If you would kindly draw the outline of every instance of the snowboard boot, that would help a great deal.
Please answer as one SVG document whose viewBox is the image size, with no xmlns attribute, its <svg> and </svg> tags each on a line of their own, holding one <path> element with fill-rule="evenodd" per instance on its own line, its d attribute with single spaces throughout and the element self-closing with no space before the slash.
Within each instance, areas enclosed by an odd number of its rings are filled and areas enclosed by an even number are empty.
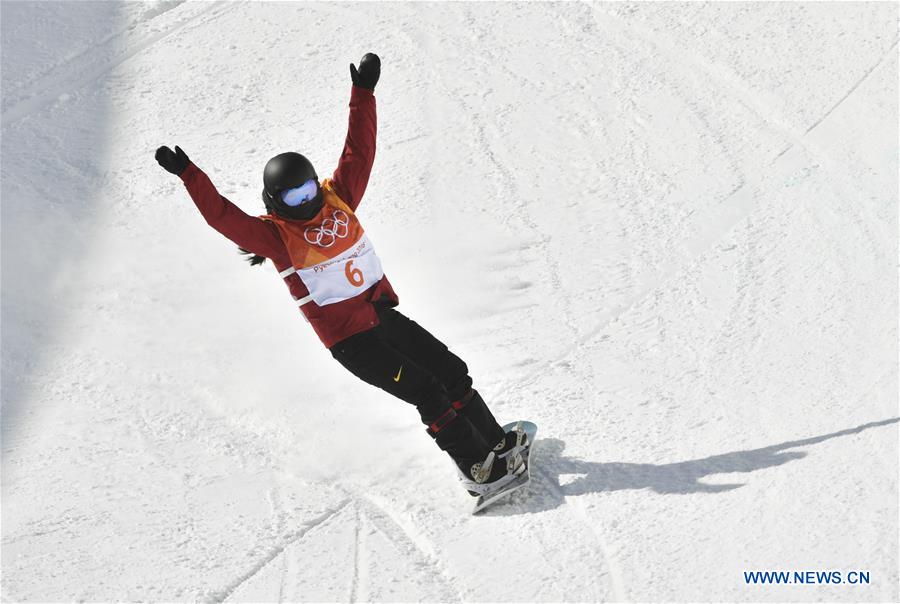
<svg viewBox="0 0 900 604">
<path fill-rule="evenodd" d="M 482 461 L 477 461 L 460 459 L 456 461 L 461 474 L 460 479 L 469 494 L 476 497 L 494 492 L 501 489 L 511 482 L 525 470 L 525 466 L 519 457 L 519 464 L 514 467 L 507 461 L 498 457 L 494 451 L 490 451 Z"/>
<path fill-rule="evenodd" d="M 525 432 L 518 423 L 513 429 L 505 433 L 504 438 L 497 443 L 493 449 L 498 460 L 503 460 L 507 467 L 508 473 L 518 473 L 517 471 L 523 465 L 527 450 L 530 445 Z"/>
<path fill-rule="evenodd" d="M 459 413 L 468 419 L 488 443 L 497 443 L 492 447 L 496 458 L 503 461 L 509 473 L 516 473 L 520 468 L 524 454 L 528 447 L 527 438 L 523 430 L 512 430 L 504 434 L 503 429 L 496 420 L 479 393 L 473 389 L 469 389 L 467 393 L 460 399 L 453 402 L 453 408 Z"/>
<path fill-rule="evenodd" d="M 507 463 L 497 458 L 497 454 L 472 425 L 467 418 L 461 415 L 452 406 L 428 426 L 427 431 L 442 450 L 446 451 L 456 464 L 464 487 L 471 495 L 476 496 L 499 489 L 518 475 L 525 468 L 518 468 L 518 472 L 510 474 L 507 469 Z"/>
</svg>

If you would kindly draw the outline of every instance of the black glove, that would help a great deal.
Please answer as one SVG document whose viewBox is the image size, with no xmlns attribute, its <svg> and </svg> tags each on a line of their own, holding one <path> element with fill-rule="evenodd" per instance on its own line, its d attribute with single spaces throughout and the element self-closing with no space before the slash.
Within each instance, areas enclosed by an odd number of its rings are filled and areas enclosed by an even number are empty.
<svg viewBox="0 0 900 604">
<path fill-rule="evenodd" d="M 188 166 L 190 162 L 188 156 L 177 145 L 174 152 L 166 146 L 161 146 L 156 150 L 155 157 L 158 163 L 167 171 L 179 177 Z"/>
<path fill-rule="evenodd" d="M 381 63 L 379 57 L 373 53 L 367 53 L 360 61 L 358 71 L 354 64 L 350 65 L 351 78 L 354 86 L 355 86 L 373 91 L 379 79 L 380 75 Z"/>
</svg>

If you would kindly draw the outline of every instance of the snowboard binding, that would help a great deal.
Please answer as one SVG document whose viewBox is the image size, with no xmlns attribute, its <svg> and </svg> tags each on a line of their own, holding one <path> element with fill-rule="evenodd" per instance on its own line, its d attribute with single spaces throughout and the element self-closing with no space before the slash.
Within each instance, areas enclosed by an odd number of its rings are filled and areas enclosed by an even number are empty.
<svg viewBox="0 0 900 604">
<path fill-rule="evenodd" d="M 514 491 L 524 487 L 530 480 L 530 457 L 537 431 L 537 426 L 532 422 L 522 420 L 502 427 L 507 434 L 506 448 L 499 455 L 500 459 L 506 459 L 506 475 L 495 483 L 486 483 L 487 488 L 481 489 L 472 512 L 476 514 Z"/>
<path fill-rule="evenodd" d="M 484 461 L 473 464 L 467 473 L 465 466 L 460 468 L 460 479 L 470 495 L 477 497 L 486 497 L 504 490 L 511 483 L 526 472 L 530 445 L 528 436 L 522 421 L 506 426 L 505 438 L 488 455 Z"/>
</svg>

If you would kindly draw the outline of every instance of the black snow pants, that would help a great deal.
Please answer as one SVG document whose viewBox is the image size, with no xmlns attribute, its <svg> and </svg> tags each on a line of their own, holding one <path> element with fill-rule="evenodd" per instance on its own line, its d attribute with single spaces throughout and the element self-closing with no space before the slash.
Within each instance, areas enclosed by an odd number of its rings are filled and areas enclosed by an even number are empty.
<svg viewBox="0 0 900 604">
<path fill-rule="evenodd" d="M 473 388 L 466 363 L 450 351 L 447 346 L 422 327 L 393 308 L 377 306 L 380 325 L 343 340 L 330 348 L 333 357 L 357 377 L 415 406 L 430 435 L 457 461 L 481 460 L 505 435 L 478 393 Z"/>
</svg>

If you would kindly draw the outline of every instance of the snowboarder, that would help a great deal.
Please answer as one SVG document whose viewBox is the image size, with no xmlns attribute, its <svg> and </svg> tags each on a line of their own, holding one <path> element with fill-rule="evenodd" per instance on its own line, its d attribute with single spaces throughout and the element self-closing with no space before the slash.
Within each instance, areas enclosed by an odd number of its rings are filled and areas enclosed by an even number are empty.
<svg viewBox="0 0 900 604">
<path fill-rule="evenodd" d="M 293 150 L 273 157 L 264 167 L 262 199 L 267 214 L 257 217 L 248 215 L 224 197 L 180 148 L 159 147 L 154 157 L 165 170 L 180 177 L 192 199 L 208 224 L 239 246 L 253 266 L 270 258 L 300 309 L 332 356 L 357 377 L 415 406 L 429 434 L 460 468 L 462 484 L 474 496 L 499 490 L 523 472 L 522 443 L 517 444 L 515 432 L 505 433 L 473 385 L 466 363 L 429 332 L 396 310 L 399 300 L 382 270 L 382 265 L 356 214 L 372 169 L 376 145 L 376 106 L 374 91 L 382 70 L 379 57 L 369 52 L 357 66 L 350 64 L 351 86 L 348 134 L 333 177 L 320 180 L 310 160 Z"/>
</svg>

